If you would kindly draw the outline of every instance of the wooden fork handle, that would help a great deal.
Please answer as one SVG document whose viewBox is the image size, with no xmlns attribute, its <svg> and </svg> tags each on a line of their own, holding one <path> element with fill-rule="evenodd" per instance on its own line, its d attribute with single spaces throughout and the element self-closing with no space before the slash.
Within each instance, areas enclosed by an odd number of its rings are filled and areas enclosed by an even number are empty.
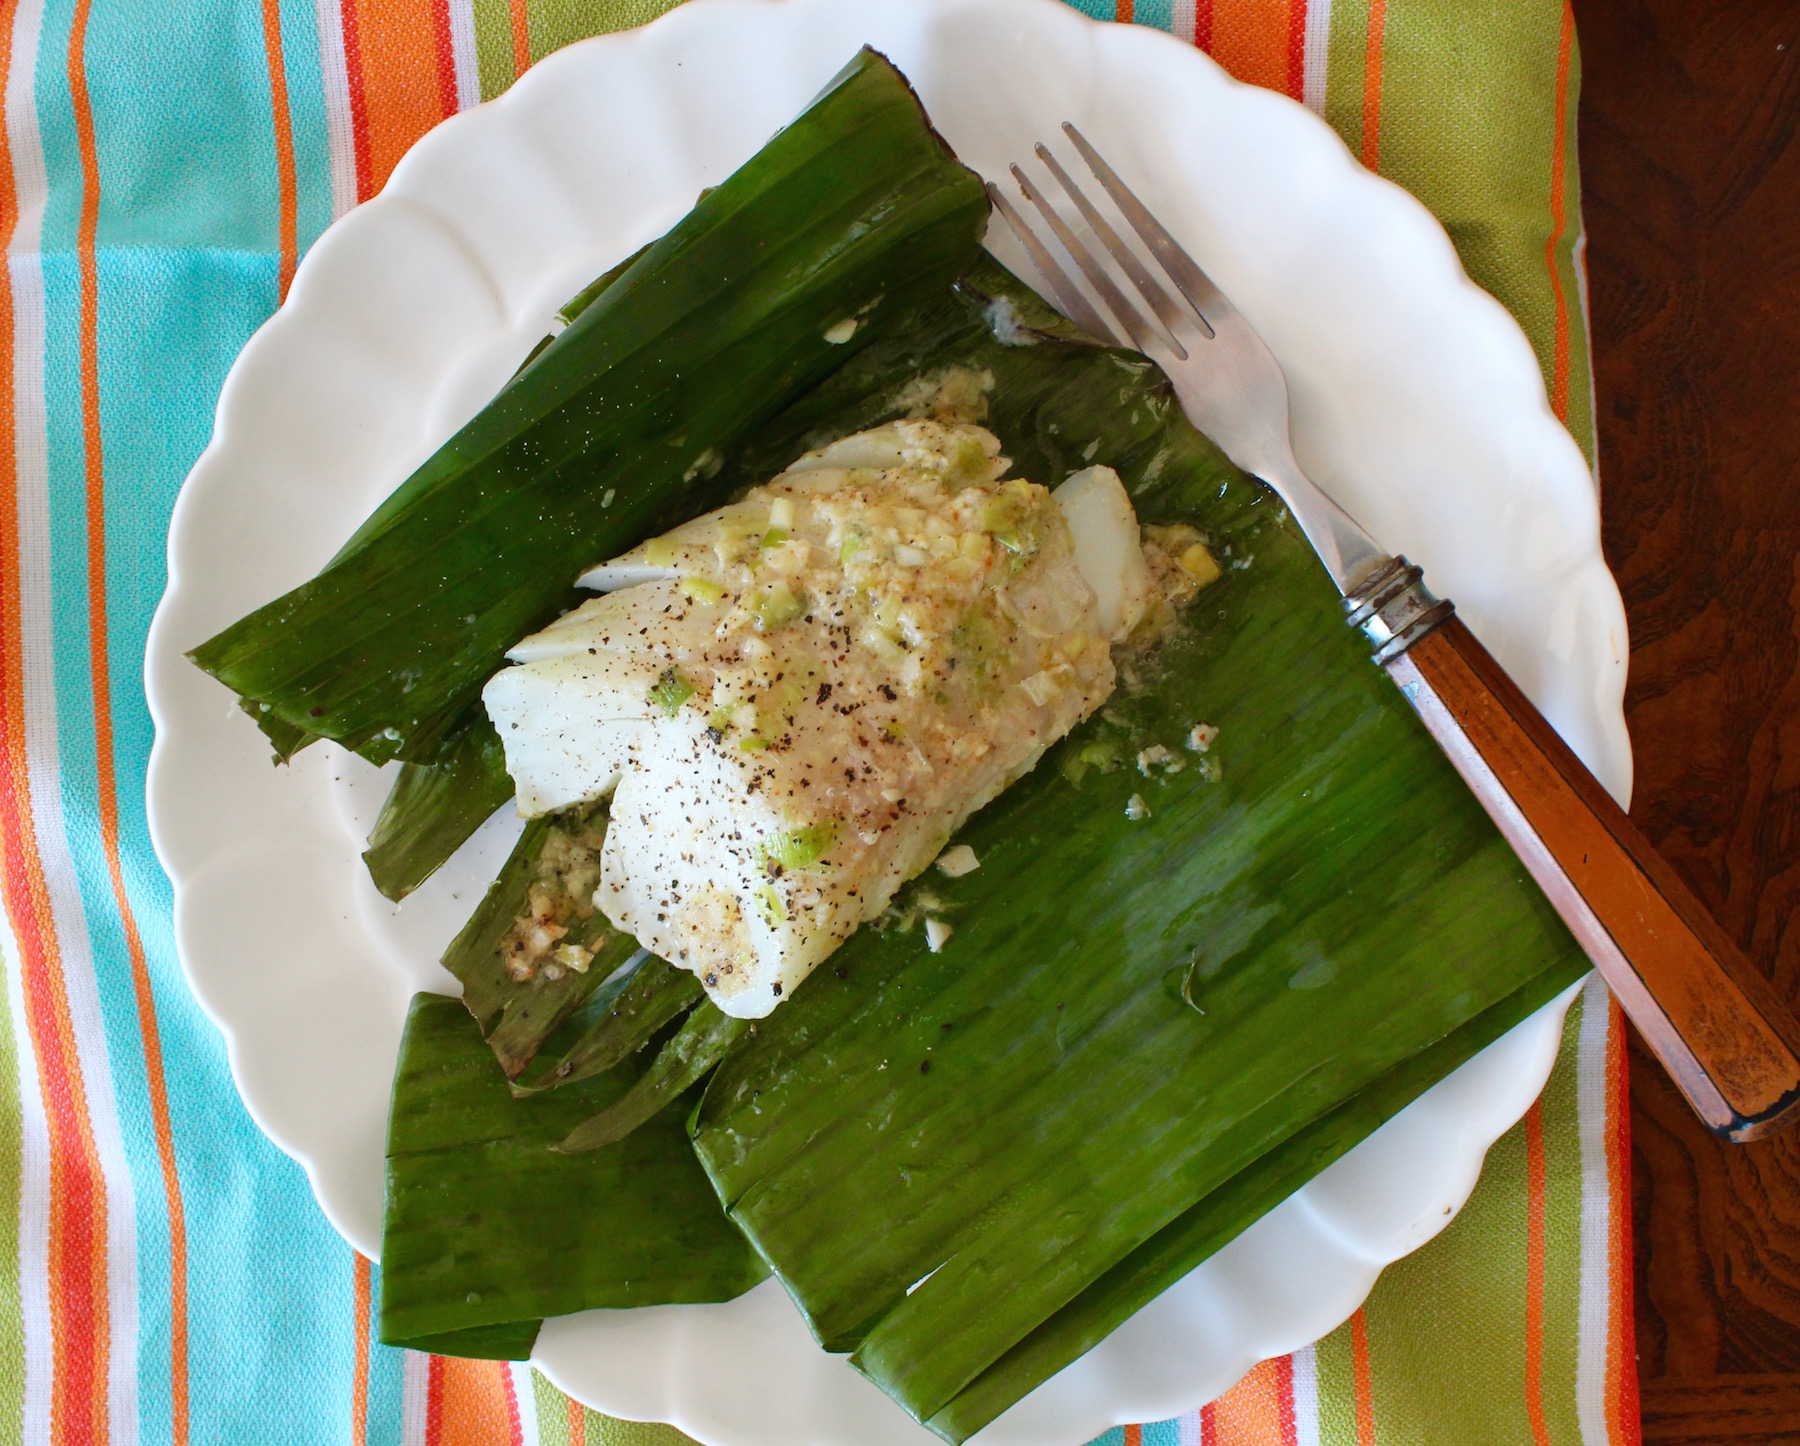
<svg viewBox="0 0 1800 1446">
<path fill-rule="evenodd" d="M 1800 1026 L 1767 983 L 1469 630 L 1452 613 L 1383 664 L 1606 980 L 1646 1041 L 1709 1129 L 1734 1141 L 1749 1141 L 1782 1129 L 1800 1117 Z"/>
</svg>

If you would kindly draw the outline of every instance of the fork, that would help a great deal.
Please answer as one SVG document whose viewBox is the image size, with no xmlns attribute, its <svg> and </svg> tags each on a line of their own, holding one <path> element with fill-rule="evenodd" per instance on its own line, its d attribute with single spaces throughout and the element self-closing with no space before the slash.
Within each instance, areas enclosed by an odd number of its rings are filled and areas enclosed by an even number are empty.
<svg viewBox="0 0 1800 1446">
<path fill-rule="evenodd" d="M 1036 157 L 1098 245 L 1096 251 L 1018 163 L 1009 167 L 1021 193 L 1074 271 L 996 184 L 987 186 L 993 206 L 1017 236 L 1067 318 L 1099 340 L 1138 351 L 1162 366 L 1187 417 L 1237 464 L 1275 489 L 1343 594 L 1349 624 L 1368 637 L 1375 662 L 1387 671 L 1582 946 L 1697 1114 L 1716 1133 L 1739 1142 L 1764 1137 L 1800 1119 L 1800 1024 L 1707 911 L 1457 616 L 1452 603 L 1426 590 L 1420 567 L 1386 552 L 1302 472 L 1291 450 L 1287 385 L 1280 364 L 1253 327 L 1074 126 L 1063 123 L 1067 139 L 1142 248 L 1134 249 L 1045 144 L 1034 146 Z M 1143 303 L 1128 296 L 1099 254 L 1110 258 Z"/>
</svg>

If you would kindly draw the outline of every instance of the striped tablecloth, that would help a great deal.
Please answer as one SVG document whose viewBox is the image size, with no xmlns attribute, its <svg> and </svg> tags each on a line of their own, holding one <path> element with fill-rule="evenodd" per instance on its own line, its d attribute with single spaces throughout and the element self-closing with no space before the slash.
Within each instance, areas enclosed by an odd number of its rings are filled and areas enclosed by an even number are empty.
<svg viewBox="0 0 1800 1446">
<path fill-rule="evenodd" d="M 236 351 L 278 303 L 302 252 L 334 218 L 375 192 L 412 141 L 447 114 L 500 92 L 537 58 L 571 40 L 653 19 L 659 0 L 0 0 L 0 340 L 13 362 L 0 379 L 0 884 L 7 1005 L 0 1027 L 0 1442 L 291 1443 L 662 1443 L 678 1434 L 583 1413 L 525 1367 L 424 1357 L 371 1344 L 376 1271 L 332 1234 L 298 1170 L 260 1136 L 232 1091 L 221 1041 L 185 991 L 172 944 L 169 890 L 147 843 L 142 787 L 151 734 L 139 677 L 145 630 L 164 581 L 164 535 L 175 490 L 208 438 L 216 395 Z M 1598 1446 L 1636 1442 L 1623 1038 L 1616 1008 L 1595 983 L 1571 1016 L 1561 1060 L 1543 1101 L 1494 1149 L 1473 1200 L 1442 1237 L 1386 1273 L 1362 1311 L 1317 1346 L 1262 1366 L 1222 1400 L 1178 1421 L 1124 1428 L 1107 1438 L 1140 1443 L 1519 1443 Z M 1082 0 L 1089 12 L 1174 31 L 1245 79 L 1286 92 L 1326 116 L 1364 162 L 1411 188 L 1444 220 L 1471 274 L 1516 314 L 1538 351 L 1553 404 L 1592 456 L 1574 132 L 1579 60 L 1565 0 L 1115 0 Z"/>
</svg>

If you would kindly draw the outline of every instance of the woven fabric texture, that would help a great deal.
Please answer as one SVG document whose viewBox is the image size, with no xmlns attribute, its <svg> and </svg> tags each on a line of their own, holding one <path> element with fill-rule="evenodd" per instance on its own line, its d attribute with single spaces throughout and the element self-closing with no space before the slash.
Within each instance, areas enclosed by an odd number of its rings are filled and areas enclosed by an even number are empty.
<svg viewBox="0 0 1800 1446">
<path fill-rule="evenodd" d="M 13 362 L 0 378 L 0 892 L 6 1006 L 0 1016 L 0 1441 L 478 1446 L 678 1443 L 679 1433 L 583 1412 L 526 1367 L 425 1357 L 372 1343 L 378 1272 L 337 1239 L 313 1203 L 303 1173 L 260 1135 L 233 1092 L 221 1040 L 185 990 L 175 952 L 169 889 L 149 846 L 142 790 L 152 733 L 139 678 L 146 628 L 164 582 L 164 539 L 177 488 L 208 439 L 220 386 L 237 350 L 279 303 L 300 257 L 332 220 L 375 192 L 412 142 L 444 117 L 502 91 L 544 54 L 584 36 L 645 23 L 670 6 L 657 0 L 0 0 L 0 340 Z M 1353 1321 L 1310 1349 L 1262 1365 L 1222 1400 L 1181 1420 L 1122 1427 L 1102 1440 L 1144 1443 L 1426 1443 L 1621 1446 L 1636 1441 L 1622 1025 L 1611 999 L 1593 982 L 1571 1016 L 1555 1077 L 1539 1106 L 1495 1147 L 1471 1203 L 1437 1240 L 1387 1272 Z M 1592 457 L 1574 126 L 1580 61 L 1565 0 L 1116 0 L 1081 0 L 1089 14 L 1171 30 L 1243 79 L 1287 93 L 1327 118 L 1358 157 L 1419 195 L 1446 224 L 1471 275 L 1513 311 L 1536 347 L 1553 404 Z"/>
</svg>

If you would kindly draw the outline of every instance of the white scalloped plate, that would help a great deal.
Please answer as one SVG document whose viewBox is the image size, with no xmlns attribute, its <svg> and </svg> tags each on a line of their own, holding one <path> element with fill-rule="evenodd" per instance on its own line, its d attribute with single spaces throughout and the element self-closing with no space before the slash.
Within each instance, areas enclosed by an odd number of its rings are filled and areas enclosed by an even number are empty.
<svg viewBox="0 0 1800 1446">
<path fill-rule="evenodd" d="M 181 652 L 316 571 L 377 501 L 495 392 L 569 294 L 674 221 L 795 114 L 863 42 L 877 44 L 907 72 L 958 154 L 989 177 L 1067 118 L 1080 124 L 1252 319 L 1289 372 L 1297 453 L 1310 472 L 1388 545 L 1416 559 L 1618 798 L 1630 793 L 1630 753 L 1621 713 L 1627 635 L 1619 597 L 1599 551 L 1597 492 L 1575 445 L 1550 413 L 1536 360 L 1512 318 L 1465 278 L 1443 230 L 1410 196 L 1361 170 L 1322 121 L 1280 96 L 1234 83 L 1198 51 L 1147 29 L 1094 23 L 1054 0 L 694 0 L 649 27 L 571 47 L 533 70 L 503 98 L 445 123 L 417 145 L 380 195 L 333 226 L 304 260 L 286 305 L 248 343 L 223 387 L 214 437 L 179 496 L 170 533 L 168 588 L 150 633 L 145 679 L 157 733 L 148 782 L 151 835 L 174 887 L 177 940 L 192 989 L 226 1036 L 239 1093 L 266 1134 L 304 1166 L 327 1217 L 365 1255 L 378 1249 L 385 1111 L 407 999 L 419 988 L 456 992 L 434 959 L 506 852 L 517 823 L 496 819 L 403 908 L 390 907 L 369 885 L 357 852 L 386 782 L 361 761 L 324 746 L 275 771 L 256 729 Z M 1485 1051 L 985 1432 L 982 1442 L 1074 1445 L 1117 1423 L 1166 1418 L 1219 1394 L 1257 1360 L 1302 1346 L 1347 1318 L 1385 1265 L 1431 1238 L 1467 1199 L 1488 1146 L 1529 1107 L 1553 1063 L 1567 994 Z M 587 1313 L 547 1323 L 534 1359 L 566 1391 L 615 1416 L 670 1421 L 712 1446 L 898 1446 L 935 1440 L 812 1339 L 773 1281 L 730 1304 Z"/>
</svg>

